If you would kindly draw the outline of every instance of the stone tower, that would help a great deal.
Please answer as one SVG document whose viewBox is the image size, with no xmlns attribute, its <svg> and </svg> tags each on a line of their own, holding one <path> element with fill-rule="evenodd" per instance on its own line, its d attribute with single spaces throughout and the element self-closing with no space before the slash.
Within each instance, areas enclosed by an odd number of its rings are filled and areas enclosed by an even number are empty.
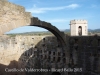
<svg viewBox="0 0 100 75">
<path fill-rule="evenodd" d="M 70 28 L 71 36 L 87 36 L 88 35 L 88 31 L 87 22 L 86 20 L 71 20 L 70 23 Z"/>
</svg>

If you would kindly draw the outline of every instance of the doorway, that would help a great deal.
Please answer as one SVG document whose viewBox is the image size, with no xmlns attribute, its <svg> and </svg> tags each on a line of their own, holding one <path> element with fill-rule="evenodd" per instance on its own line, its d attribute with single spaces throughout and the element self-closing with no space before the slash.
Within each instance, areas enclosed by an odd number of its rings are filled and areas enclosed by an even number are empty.
<svg viewBox="0 0 100 75">
<path fill-rule="evenodd" d="M 78 35 L 81 36 L 82 34 L 82 27 L 80 25 L 78 28 Z"/>
</svg>

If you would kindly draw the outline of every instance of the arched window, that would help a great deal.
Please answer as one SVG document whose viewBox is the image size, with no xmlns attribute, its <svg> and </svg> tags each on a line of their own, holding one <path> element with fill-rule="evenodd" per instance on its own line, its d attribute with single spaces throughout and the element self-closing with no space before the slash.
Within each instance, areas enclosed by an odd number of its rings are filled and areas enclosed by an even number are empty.
<svg viewBox="0 0 100 75">
<path fill-rule="evenodd" d="M 80 25 L 78 28 L 78 35 L 81 36 L 82 34 L 82 27 Z"/>
</svg>

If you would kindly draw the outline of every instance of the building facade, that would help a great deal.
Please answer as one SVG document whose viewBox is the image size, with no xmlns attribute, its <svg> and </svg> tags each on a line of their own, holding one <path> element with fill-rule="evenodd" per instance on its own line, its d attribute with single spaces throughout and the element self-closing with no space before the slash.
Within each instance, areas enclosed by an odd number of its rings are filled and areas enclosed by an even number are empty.
<svg viewBox="0 0 100 75">
<path fill-rule="evenodd" d="M 88 25 L 87 27 L 88 23 L 86 20 L 71 20 L 70 23 L 70 28 L 71 36 L 87 36 L 88 34 Z"/>
</svg>

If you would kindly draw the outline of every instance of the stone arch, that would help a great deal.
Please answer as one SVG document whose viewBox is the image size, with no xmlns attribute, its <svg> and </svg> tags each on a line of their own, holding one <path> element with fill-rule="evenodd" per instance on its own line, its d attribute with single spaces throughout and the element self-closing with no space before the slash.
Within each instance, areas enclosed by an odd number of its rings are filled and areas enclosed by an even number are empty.
<svg viewBox="0 0 100 75">
<path fill-rule="evenodd" d="M 0 0 L 0 6 L 2 6 L 2 7 L 0 15 L 1 16 L 0 19 L 1 19 L 0 22 L 0 35 L 4 34 L 4 33 L 16 28 L 23 26 L 36 26 L 44 28 L 50 31 L 51 32 L 60 40 L 61 44 L 63 44 L 64 47 L 66 44 L 66 38 L 65 34 L 60 31 L 54 26 L 49 23 L 48 23 L 44 21 L 39 20 L 37 17 L 32 17 L 32 14 L 30 12 L 26 12 L 24 7 L 22 6 L 17 5 L 9 2 L 8 1 Z"/>
<path fill-rule="evenodd" d="M 23 26 L 33 26 L 40 27 L 46 29 L 55 35 L 60 42 L 63 47 L 67 46 L 66 45 L 66 34 L 65 36 L 64 32 L 62 32 L 50 23 L 43 21 L 40 20 L 36 17 L 32 17 L 31 19 L 30 17 L 30 21 L 29 25 L 21 25 L 19 22 L 20 25 L 17 26 L 17 24 L 15 27 L 11 25 L 12 28 L 9 27 L 6 31 L 3 31 L 3 33 L 4 33 L 13 29 L 16 28 Z M 3 27 L 3 26 L 2 25 L 2 27 Z"/>
<path fill-rule="evenodd" d="M 48 23 L 44 21 L 40 21 L 38 18 L 34 17 L 35 18 L 31 18 L 31 22 L 30 26 L 35 26 L 44 28 L 48 30 L 55 35 L 60 42 L 61 42 L 62 46 L 65 46 L 66 44 L 66 37 L 64 33 L 60 31 L 59 32 L 59 28 L 58 30 L 55 26 L 51 25 L 51 23 Z"/>
</svg>

